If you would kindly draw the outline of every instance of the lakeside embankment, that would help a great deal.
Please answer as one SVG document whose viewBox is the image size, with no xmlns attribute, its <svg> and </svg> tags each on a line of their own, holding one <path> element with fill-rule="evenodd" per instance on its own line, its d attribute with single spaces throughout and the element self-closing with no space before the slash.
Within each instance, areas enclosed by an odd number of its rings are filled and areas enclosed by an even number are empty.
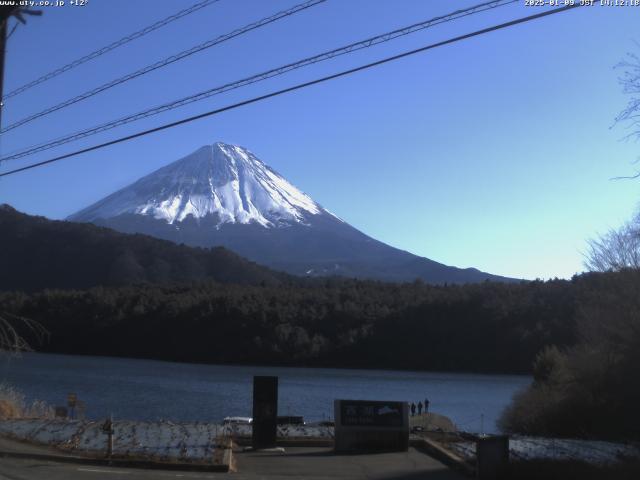
<svg viewBox="0 0 640 480">
<path fill-rule="evenodd" d="M 249 440 L 251 436 L 251 425 L 220 425 L 204 422 L 184 423 L 167 421 L 153 422 L 129 421 L 115 421 L 114 429 L 113 456 L 119 458 L 143 459 L 153 461 L 193 463 L 216 463 L 231 440 Z M 55 419 L 10 419 L 0 421 L 0 436 L 33 444 L 50 446 L 68 453 L 91 456 L 105 456 L 108 436 L 102 431 L 102 422 Z M 613 465 L 624 459 L 640 459 L 640 449 L 637 445 L 591 440 L 513 436 L 510 440 L 510 455 L 513 461 L 549 460 L 554 461 L 575 461 L 598 465 Z M 314 440 L 332 441 L 334 434 L 333 427 L 312 425 L 279 425 L 277 434 L 279 441 L 291 441 L 308 442 Z M 442 444 L 470 463 L 475 462 L 475 444 L 461 436 L 457 442 L 450 439 Z M 436 414 L 430 423 L 434 426 L 440 424 L 446 425 L 450 420 Z"/>
<path fill-rule="evenodd" d="M 232 439 L 244 438 L 249 439 L 251 435 L 251 425 L 221 425 L 203 422 L 184 423 L 167 421 L 147 422 L 126 420 L 113 422 L 113 456 L 119 458 L 130 458 L 160 461 L 195 462 L 215 462 Z M 108 435 L 102 429 L 103 422 L 59 419 L 35 419 L 12 419 L 0 420 L 0 436 L 33 444 L 53 447 L 62 451 L 78 455 L 105 456 Z M 333 439 L 333 427 L 295 425 L 279 425 L 277 435 L 280 440 Z"/>
</svg>

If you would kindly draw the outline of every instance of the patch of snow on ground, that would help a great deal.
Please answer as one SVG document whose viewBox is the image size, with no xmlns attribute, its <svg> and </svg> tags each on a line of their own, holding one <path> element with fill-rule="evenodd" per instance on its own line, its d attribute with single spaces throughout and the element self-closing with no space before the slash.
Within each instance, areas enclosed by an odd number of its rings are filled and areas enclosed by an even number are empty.
<svg viewBox="0 0 640 480">
<path fill-rule="evenodd" d="M 510 454 L 513 460 L 532 460 L 536 459 L 557 460 L 576 460 L 594 464 L 609 464 L 614 463 L 624 457 L 640 458 L 640 447 L 629 444 L 589 440 L 515 436 L 510 438 L 509 444 Z M 475 459 L 476 453 L 475 443 L 466 441 L 451 444 L 451 448 L 465 459 Z"/>
<path fill-rule="evenodd" d="M 216 449 L 222 447 L 225 432 L 222 426 L 204 423 L 141 422 L 127 421 L 115 421 L 114 426 L 114 456 L 171 461 L 200 462 L 213 463 Z M 102 431 L 102 422 L 58 420 L 7 420 L 0 422 L 0 435 L 38 444 L 51 446 L 77 454 L 93 454 L 98 453 L 102 455 L 106 452 L 108 435 Z"/>
<path fill-rule="evenodd" d="M 114 421 L 114 455 L 121 457 L 133 457 L 166 461 L 177 460 L 185 462 L 213 462 L 216 449 L 223 447 L 225 439 L 232 437 L 251 437 L 252 431 L 251 425 L 220 425 L 199 422 L 191 423 L 175 423 L 168 421 L 147 422 L 131 421 Z M 35 419 L 0 420 L 0 435 L 37 444 L 50 446 L 78 454 L 103 454 L 106 452 L 108 435 L 102 431 L 102 422 L 58 419 L 54 420 Z M 283 439 L 316 438 L 333 438 L 334 434 L 333 427 L 297 425 L 278 425 L 277 437 Z"/>
</svg>

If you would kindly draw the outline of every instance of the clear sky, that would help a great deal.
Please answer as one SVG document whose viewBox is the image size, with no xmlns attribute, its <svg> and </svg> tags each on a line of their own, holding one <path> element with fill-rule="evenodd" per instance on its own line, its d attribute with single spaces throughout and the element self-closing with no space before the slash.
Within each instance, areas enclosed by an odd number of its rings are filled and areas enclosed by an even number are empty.
<svg viewBox="0 0 640 480">
<path fill-rule="evenodd" d="M 221 141 L 245 146 L 314 199 L 362 231 L 389 244 L 447 264 L 523 278 L 568 277 L 581 270 L 585 239 L 627 220 L 637 207 L 640 186 L 637 181 L 610 181 L 611 177 L 632 173 L 640 144 L 620 141 L 627 130 L 619 126 L 612 129 L 613 118 L 627 102 L 618 85 L 615 64 L 640 41 L 640 7 L 593 7 L 574 10 L 430 51 L 370 70 L 49 166 L 0 179 L 0 201 L 25 212 L 60 219 L 205 144 Z M 318 6 L 218 46 L 3 135 L 0 154 L 37 143 L 361 39 L 481 2 L 433 0 L 330 0 Z M 191 0 L 89 0 L 85 7 L 44 7 L 43 17 L 28 17 L 28 25 L 17 27 L 7 46 L 5 92 L 195 2 Z M 298 3 L 290 0 L 223 0 L 6 102 L 3 126 L 159 59 Z M 523 3 L 479 14 L 201 102 L 54 150 L 0 166 L 2 171 L 240 100 L 537 11 Z"/>
</svg>

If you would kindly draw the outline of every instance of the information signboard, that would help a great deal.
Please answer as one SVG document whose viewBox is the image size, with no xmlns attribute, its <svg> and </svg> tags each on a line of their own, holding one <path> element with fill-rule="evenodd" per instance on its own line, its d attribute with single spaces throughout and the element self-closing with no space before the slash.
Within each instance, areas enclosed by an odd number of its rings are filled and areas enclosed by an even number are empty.
<svg viewBox="0 0 640 480">
<path fill-rule="evenodd" d="M 376 401 L 351 401 L 347 400 L 341 402 L 340 406 L 341 412 L 341 424 L 345 426 L 397 427 L 401 427 L 403 423 L 403 408 L 404 402 L 397 402 L 392 401 L 388 402 Z"/>
<path fill-rule="evenodd" d="M 337 452 L 358 451 L 404 451 L 408 449 L 409 439 L 408 402 L 390 401 L 344 400 L 335 400 L 334 404 L 335 426 L 335 448 Z"/>
</svg>

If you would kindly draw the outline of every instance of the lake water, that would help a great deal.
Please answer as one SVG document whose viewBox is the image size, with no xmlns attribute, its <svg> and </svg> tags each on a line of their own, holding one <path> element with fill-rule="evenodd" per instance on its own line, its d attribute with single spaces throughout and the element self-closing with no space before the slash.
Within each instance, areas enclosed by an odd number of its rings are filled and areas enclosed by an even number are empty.
<svg viewBox="0 0 640 480">
<path fill-rule="evenodd" d="M 148 420 L 167 419 L 179 421 L 220 421 L 226 416 L 251 416 L 252 402 L 252 376 L 257 375 L 277 375 L 279 379 L 279 414 L 284 415 L 304 415 L 306 422 L 332 418 L 333 399 L 356 399 L 418 401 L 430 400 L 430 410 L 448 416 L 463 430 L 495 432 L 497 428 L 495 422 L 515 392 L 527 386 L 531 380 L 529 376 L 467 374 L 376 370 L 323 369 L 186 364 L 147 360 L 29 353 L 17 358 L 2 358 L 0 366 L 0 382 L 8 382 L 24 392 L 29 400 L 40 399 L 54 405 L 65 405 L 68 392 L 75 392 L 86 404 L 88 418 L 101 418 L 112 412 L 116 418 Z"/>
</svg>

